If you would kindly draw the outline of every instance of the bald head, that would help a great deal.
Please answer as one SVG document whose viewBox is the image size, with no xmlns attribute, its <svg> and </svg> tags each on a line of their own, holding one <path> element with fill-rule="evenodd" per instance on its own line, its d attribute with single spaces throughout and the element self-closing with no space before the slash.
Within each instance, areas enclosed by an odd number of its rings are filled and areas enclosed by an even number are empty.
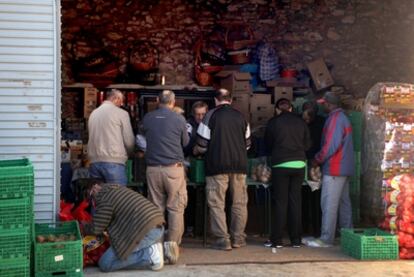
<svg viewBox="0 0 414 277">
<path fill-rule="evenodd" d="M 227 103 L 231 103 L 232 99 L 232 95 L 231 92 L 226 89 L 222 88 L 221 88 L 217 90 L 215 94 L 215 99 L 216 105 L 224 104 Z"/>
</svg>

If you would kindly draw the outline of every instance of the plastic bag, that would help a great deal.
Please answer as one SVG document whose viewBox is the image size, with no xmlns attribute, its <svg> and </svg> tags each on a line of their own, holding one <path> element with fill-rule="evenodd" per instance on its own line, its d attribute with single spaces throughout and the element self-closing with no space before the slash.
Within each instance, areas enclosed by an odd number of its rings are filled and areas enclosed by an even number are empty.
<svg viewBox="0 0 414 277">
<path fill-rule="evenodd" d="M 87 200 L 83 200 L 79 205 L 72 213 L 73 216 L 75 220 L 77 220 L 80 222 L 88 222 L 92 220 L 92 217 L 90 213 L 85 210 L 89 207 L 89 204 Z"/>
<path fill-rule="evenodd" d="M 60 221 L 70 221 L 75 220 L 73 216 L 71 211 L 74 205 L 73 203 L 68 203 L 63 200 L 61 200 L 60 203 L 60 208 L 59 217 Z"/>
</svg>

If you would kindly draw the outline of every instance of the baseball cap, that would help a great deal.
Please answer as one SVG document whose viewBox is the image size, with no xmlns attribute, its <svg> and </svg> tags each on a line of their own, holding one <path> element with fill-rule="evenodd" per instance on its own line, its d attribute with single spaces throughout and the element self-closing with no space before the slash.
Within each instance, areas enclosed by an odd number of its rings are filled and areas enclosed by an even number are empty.
<svg viewBox="0 0 414 277">
<path fill-rule="evenodd" d="M 335 105 L 339 105 L 341 101 L 339 96 L 336 94 L 330 91 L 329 91 L 325 93 L 325 94 L 321 99 L 317 100 L 317 103 L 321 104 L 326 103 L 334 104 Z"/>
</svg>

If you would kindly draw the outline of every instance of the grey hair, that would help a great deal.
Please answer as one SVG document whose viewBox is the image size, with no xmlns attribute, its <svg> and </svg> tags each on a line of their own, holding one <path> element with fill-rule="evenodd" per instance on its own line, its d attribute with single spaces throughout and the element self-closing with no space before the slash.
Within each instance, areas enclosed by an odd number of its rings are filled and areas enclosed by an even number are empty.
<svg viewBox="0 0 414 277">
<path fill-rule="evenodd" d="M 162 90 L 164 91 L 160 92 L 158 97 L 159 101 L 160 104 L 165 105 L 171 104 L 175 99 L 175 95 L 173 91 L 169 90 Z"/>
<path fill-rule="evenodd" d="M 107 90 L 106 96 L 108 100 L 112 100 L 117 98 L 119 97 L 123 97 L 123 95 L 121 91 L 117 89 L 112 89 L 108 91 Z"/>
</svg>

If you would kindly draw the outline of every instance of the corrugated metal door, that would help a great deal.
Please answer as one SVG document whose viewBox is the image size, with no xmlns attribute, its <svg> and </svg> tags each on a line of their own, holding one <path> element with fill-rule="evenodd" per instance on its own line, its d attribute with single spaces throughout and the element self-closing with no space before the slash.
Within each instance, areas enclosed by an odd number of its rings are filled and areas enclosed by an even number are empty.
<svg viewBox="0 0 414 277">
<path fill-rule="evenodd" d="M 35 215 L 37 221 L 51 221 L 55 220 L 57 201 L 59 178 L 58 166 L 59 162 L 59 154 L 58 144 L 60 133 L 60 76 L 59 34 L 59 1 L 49 0 L 0 0 L 0 159 L 6 159 L 20 157 L 29 157 L 34 164 L 35 170 Z"/>
</svg>

